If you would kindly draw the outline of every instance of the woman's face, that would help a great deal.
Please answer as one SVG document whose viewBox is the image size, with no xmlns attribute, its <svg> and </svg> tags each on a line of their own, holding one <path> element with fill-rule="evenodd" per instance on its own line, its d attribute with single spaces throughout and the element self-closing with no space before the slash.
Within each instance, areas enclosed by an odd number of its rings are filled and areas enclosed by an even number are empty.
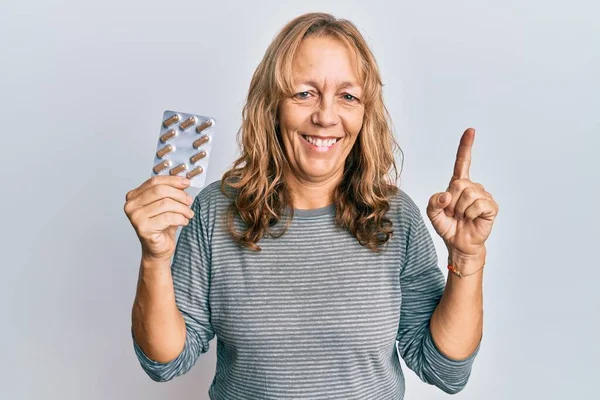
<svg viewBox="0 0 600 400">
<path fill-rule="evenodd" d="M 362 92 L 356 72 L 356 62 L 351 52 L 340 42 L 334 39 L 309 37 L 303 40 L 294 59 L 292 67 L 294 94 L 280 102 L 278 113 L 279 127 L 287 158 L 295 178 L 302 182 L 322 182 L 342 178 L 345 159 L 351 150 L 362 127 L 364 108 L 362 101 Z"/>
</svg>

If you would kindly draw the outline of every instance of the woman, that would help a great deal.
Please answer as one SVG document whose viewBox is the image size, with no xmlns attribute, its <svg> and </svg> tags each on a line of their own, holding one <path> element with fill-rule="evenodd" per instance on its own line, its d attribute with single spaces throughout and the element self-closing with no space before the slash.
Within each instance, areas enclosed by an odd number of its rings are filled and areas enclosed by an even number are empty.
<svg viewBox="0 0 600 400">
<path fill-rule="evenodd" d="M 467 178 L 474 130 L 468 129 L 461 140 L 453 176 L 441 202 L 439 192 L 430 198 L 426 213 L 448 248 L 451 272 L 446 286 L 431 237 L 414 201 L 386 178 L 391 168 L 396 169 L 392 152 L 396 145 L 382 98 L 382 86 L 376 62 L 355 25 L 318 12 L 294 18 L 274 39 L 252 78 L 241 131 L 241 156 L 219 181 L 207 185 L 194 200 L 182 190 L 190 183 L 173 176 L 153 177 L 126 195 L 125 210 L 141 241 L 142 257 L 138 286 L 132 313 L 132 335 L 135 351 L 144 370 L 154 381 L 167 381 L 188 371 L 217 335 L 217 367 L 209 393 L 210 399 L 402 399 L 406 388 L 395 344 L 406 363 L 422 380 L 452 394 L 460 391 L 467 382 L 482 336 L 482 277 L 486 251 L 484 246 L 498 209 L 490 194 Z M 183 227 L 175 246 L 176 227 Z"/>
</svg>

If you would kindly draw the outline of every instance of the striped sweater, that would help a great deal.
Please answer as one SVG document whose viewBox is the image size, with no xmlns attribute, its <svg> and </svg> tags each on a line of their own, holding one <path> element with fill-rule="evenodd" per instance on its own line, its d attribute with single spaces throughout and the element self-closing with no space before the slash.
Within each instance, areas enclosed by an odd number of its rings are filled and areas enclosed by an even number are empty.
<svg viewBox="0 0 600 400">
<path fill-rule="evenodd" d="M 210 400 L 278 400 L 291 399 L 396 400 L 404 398 L 405 381 L 398 356 L 425 382 L 436 386 L 448 393 L 456 393 L 466 385 L 479 347 L 465 360 L 453 360 L 446 357 L 435 347 L 429 328 L 429 320 L 443 293 L 445 281 L 431 236 L 414 201 L 401 189 L 393 198 L 387 216 L 393 221 L 394 235 L 380 254 L 363 247 L 347 230 L 335 226 L 335 205 L 309 210 L 296 210 L 288 231 L 278 238 L 265 236 L 257 243 L 263 251 L 254 252 L 237 245 L 227 232 L 224 217 L 230 200 L 221 193 L 219 180 L 202 189 L 191 206 L 196 215 L 180 232 L 171 266 L 176 302 L 186 324 L 186 338 L 184 348 L 178 357 L 167 363 L 156 362 L 145 355 L 132 336 L 134 351 L 145 373 L 154 381 L 168 381 L 189 371 L 200 355 L 208 351 L 210 341 L 216 334 L 217 358 L 216 372 L 208 392 Z M 237 215 L 234 223 L 238 229 L 244 226 Z M 286 222 L 285 217 L 275 228 Z"/>
</svg>

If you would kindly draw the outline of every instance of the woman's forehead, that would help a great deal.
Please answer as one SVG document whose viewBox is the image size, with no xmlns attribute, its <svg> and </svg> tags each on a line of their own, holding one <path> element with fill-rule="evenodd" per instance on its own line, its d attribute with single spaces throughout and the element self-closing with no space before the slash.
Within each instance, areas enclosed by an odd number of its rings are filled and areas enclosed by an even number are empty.
<svg viewBox="0 0 600 400">
<path fill-rule="evenodd" d="M 310 38 L 303 40 L 300 47 L 294 57 L 292 64 L 292 74 L 291 79 L 293 85 L 307 85 L 316 87 L 332 85 L 340 89 L 345 88 L 361 88 L 358 65 L 359 61 L 355 51 L 351 50 L 342 42 L 338 40 L 329 38 Z"/>
</svg>

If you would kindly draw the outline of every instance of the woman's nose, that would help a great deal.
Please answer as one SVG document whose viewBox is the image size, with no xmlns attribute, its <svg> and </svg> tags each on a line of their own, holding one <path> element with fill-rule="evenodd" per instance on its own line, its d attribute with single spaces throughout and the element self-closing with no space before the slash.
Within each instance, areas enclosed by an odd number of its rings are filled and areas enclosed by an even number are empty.
<svg viewBox="0 0 600 400">
<path fill-rule="evenodd" d="M 312 122 L 316 124 L 324 127 L 328 127 L 336 125 L 339 118 L 338 112 L 337 105 L 332 99 L 322 98 L 318 105 L 318 109 L 313 113 L 312 118 Z"/>
</svg>

